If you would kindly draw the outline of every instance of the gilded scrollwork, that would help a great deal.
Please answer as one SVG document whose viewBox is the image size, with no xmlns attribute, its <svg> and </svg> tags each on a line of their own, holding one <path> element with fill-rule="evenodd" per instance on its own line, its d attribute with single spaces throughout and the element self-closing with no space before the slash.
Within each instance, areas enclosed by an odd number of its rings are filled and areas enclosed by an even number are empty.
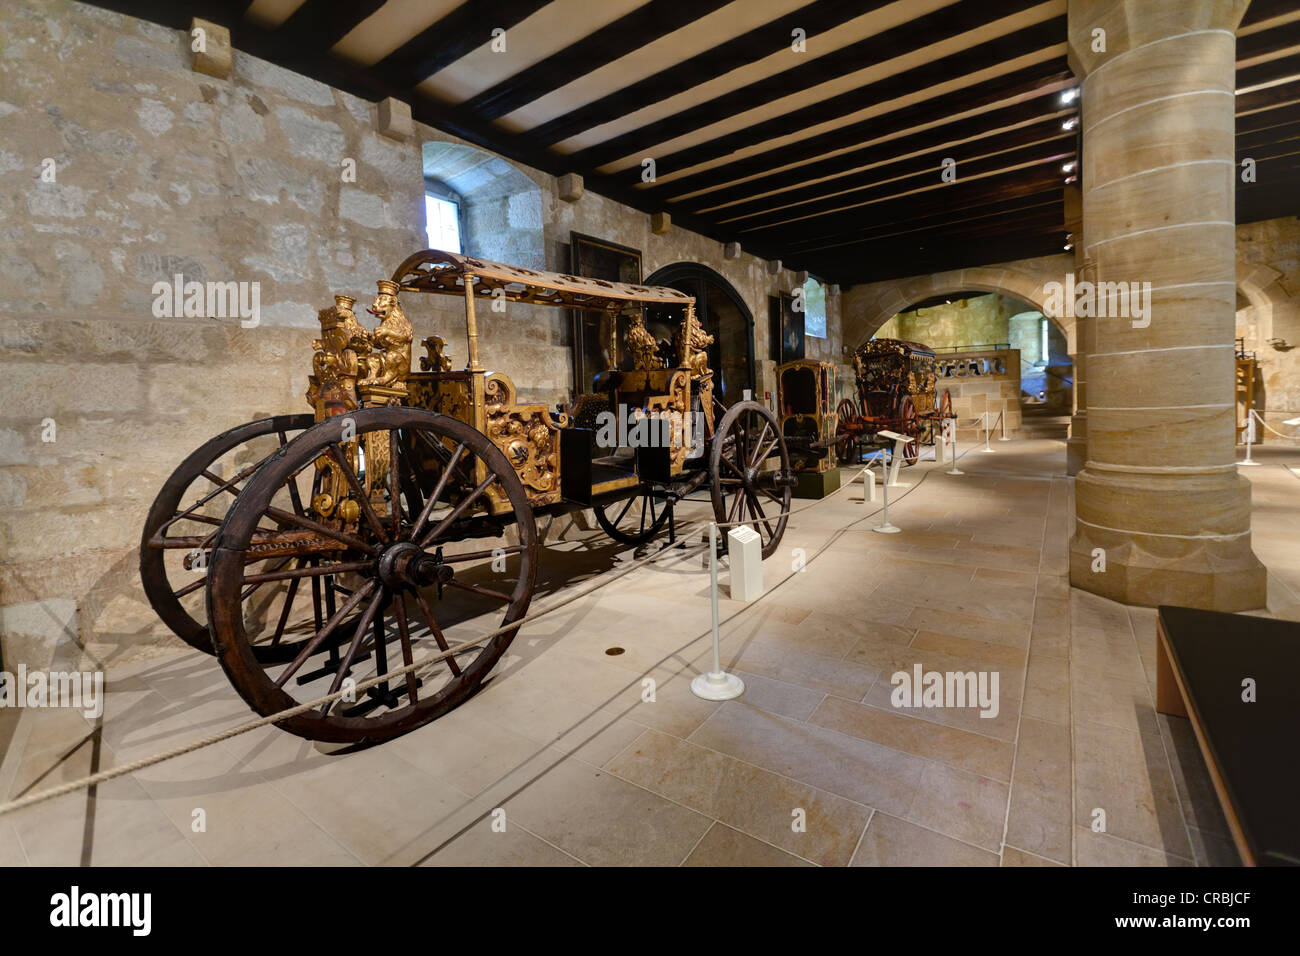
<svg viewBox="0 0 1300 956">
<path fill-rule="evenodd" d="M 534 505 L 549 503 L 560 500 L 558 482 L 558 428 L 544 405 L 517 404 L 514 384 L 504 375 L 490 374 L 484 384 L 485 433 L 501 448 L 525 487 L 525 491 Z"/>
</svg>

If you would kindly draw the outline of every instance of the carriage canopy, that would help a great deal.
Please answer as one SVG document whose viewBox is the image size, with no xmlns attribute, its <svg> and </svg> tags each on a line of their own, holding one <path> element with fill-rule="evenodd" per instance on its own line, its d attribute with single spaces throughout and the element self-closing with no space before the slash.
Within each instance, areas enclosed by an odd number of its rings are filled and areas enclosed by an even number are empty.
<svg viewBox="0 0 1300 956">
<path fill-rule="evenodd" d="M 505 300 L 586 310 L 616 312 L 631 303 L 686 306 L 694 305 L 693 297 L 672 288 L 622 283 L 530 269 L 440 250 L 427 249 L 414 254 L 404 261 L 392 275 L 403 291 L 464 295 L 466 282 L 471 283 L 474 295 L 478 297 L 504 296 Z"/>
</svg>

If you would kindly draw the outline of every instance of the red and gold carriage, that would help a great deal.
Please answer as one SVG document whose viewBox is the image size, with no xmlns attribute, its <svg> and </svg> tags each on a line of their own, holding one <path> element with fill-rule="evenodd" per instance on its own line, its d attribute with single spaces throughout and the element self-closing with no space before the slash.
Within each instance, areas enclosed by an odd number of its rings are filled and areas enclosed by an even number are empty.
<svg viewBox="0 0 1300 956">
<path fill-rule="evenodd" d="M 953 417 L 951 394 L 946 388 L 940 397 L 936 393 L 936 357 L 934 351 L 919 343 L 893 339 L 873 339 L 855 349 L 853 361 L 859 406 L 850 399 L 842 399 L 837 409 L 836 452 L 841 460 L 857 460 L 864 444 L 877 443 L 878 432 L 890 431 L 914 438 L 904 446 L 904 462 L 909 465 L 917 463 L 921 445 L 934 443 L 941 421 Z"/>
</svg>

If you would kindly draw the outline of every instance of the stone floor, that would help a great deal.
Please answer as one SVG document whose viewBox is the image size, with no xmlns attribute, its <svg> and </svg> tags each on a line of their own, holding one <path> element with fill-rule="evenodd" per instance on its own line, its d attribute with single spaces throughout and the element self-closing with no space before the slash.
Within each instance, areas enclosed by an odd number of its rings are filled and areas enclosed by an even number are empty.
<svg viewBox="0 0 1300 956">
<path fill-rule="evenodd" d="M 721 597 L 723 659 L 747 684 L 741 699 L 719 704 L 696 699 L 687 685 L 709 663 L 709 591 L 701 557 L 674 553 L 524 629 L 489 687 L 453 714 L 382 747 L 338 756 L 270 727 L 0 819 L 0 864 L 760 865 L 1184 865 L 1237 862 L 1188 723 L 1154 713 L 1155 612 L 1115 604 L 1067 587 L 1070 492 L 1061 442 L 1029 439 L 965 454 L 961 478 L 928 461 L 906 471 L 889 512 L 901 535 L 873 534 L 876 505 L 863 503 L 860 483 L 792 517 L 782 548 L 764 567 L 766 595 L 745 606 Z M 99 727 L 72 711 L 0 711 L 0 800 L 179 745 L 251 717 L 212 659 L 180 648 L 144 659 L 108 663 L 108 705 Z M 1257 551 L 1270 568 L 1270 613 L 1300 620 L 1300 560 L 1296 548 L 1299 451 L 1265 448 L 1254 470 Z M 968 709 L 895 709 L 889 676 L 916 663 L 928 670 L 998 671 L 1001 711 L 989 720 Z M 587 579 L 627 558 L 600 535 L 569 527 L 542 559 L 549 581 Z M 563 593 L 557 584 L 534 607 Z"/>
</svg>

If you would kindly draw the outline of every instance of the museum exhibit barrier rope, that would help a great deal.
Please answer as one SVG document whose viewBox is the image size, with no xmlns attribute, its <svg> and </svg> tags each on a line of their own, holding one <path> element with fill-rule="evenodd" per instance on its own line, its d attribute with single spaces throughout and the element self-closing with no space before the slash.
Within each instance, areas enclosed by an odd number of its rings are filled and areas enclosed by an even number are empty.
<svg viewBox="0 0 1300 956">
<path fill-rule="evenodd" d="M 612 583 L 636 569 L 666 556 L 689 557 L 708 551 L 710 545 L 703 544 L 685 552 L 668 547 L 634 560 L 625 567 L 607 573 L 588 586 L 537 612 L 469 640 L 451 645 L 445 650 L 315 699 L 144 758 L 139 759 L 0 804 L 0 816 L 23 809 L 136 772 L 312 710 L 350 695 L 357 695 L 372 687 L 448 658 L 469 647 L 475 646 L 557 611 Z M 826 497 L 780 514 L 776 518 L 793 516 L 824 503 L 855 482 L 851 481 Z M 876 513 L 871 512 L 832 532 L 831 540 Z M 729 528 L 752 522 L 737 521 L 724 523 L 708 522 L 718 528 Z M 805 567 L 831 545 L 829 540 L 805 563 Z M 717 641 L 716 584 L 715 579 L 714 602 L 714 634 Z M 899 497 L 903 497 L 924 482 L 928 472 Z M 791 572 L 770 590 L 777 588 L 797 572 Z M 716 563 L 716 546 L 712 560 Z"/>
</svg>

